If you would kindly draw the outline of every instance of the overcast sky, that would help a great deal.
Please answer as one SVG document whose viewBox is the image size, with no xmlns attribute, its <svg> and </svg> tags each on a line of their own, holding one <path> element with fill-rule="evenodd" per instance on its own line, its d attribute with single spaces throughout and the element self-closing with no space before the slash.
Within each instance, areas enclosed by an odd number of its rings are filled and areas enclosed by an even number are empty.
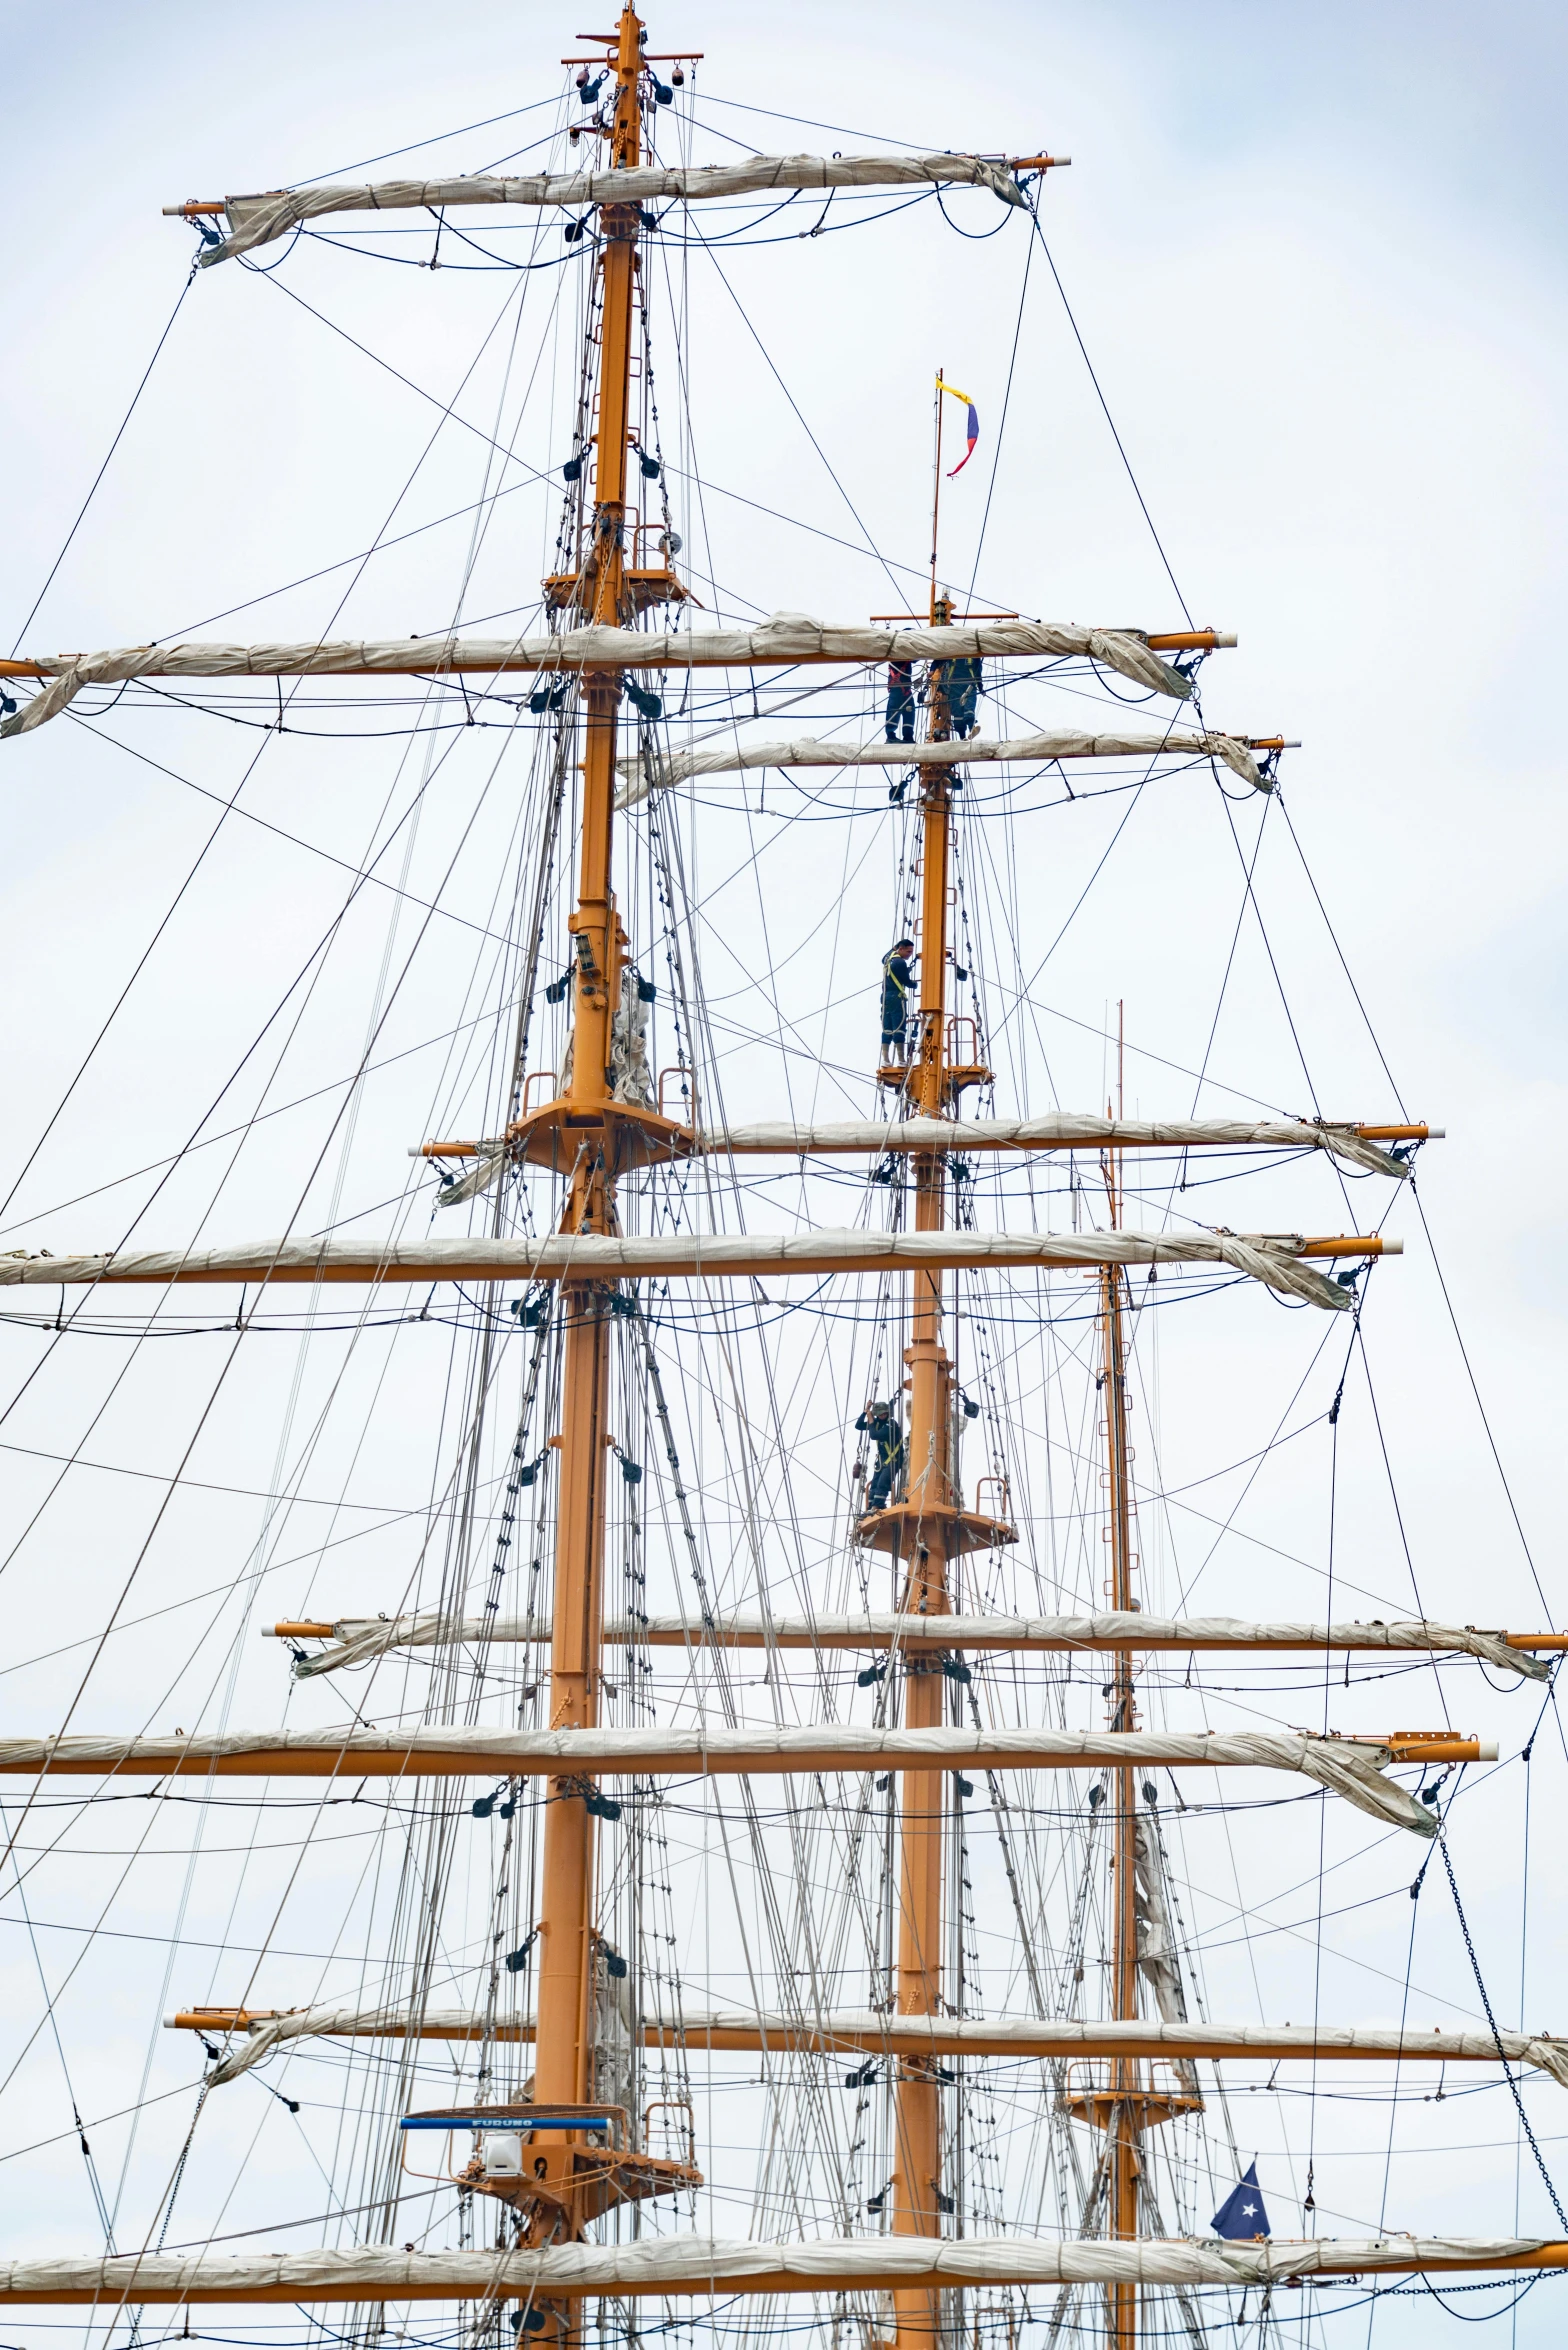
<svg viewBox="0 0 1568 2350">
<path fill-rule="evenodd" d="M 1543 7 L 1211 5 L 1188 16 L 1152 6 L 808 4 L 742 11 L 690 0 L 649 45 L 700 47 L 709 124 L 751 146 L 1069 152 L 1041 205 L 1051 252 L 1175 579 L 1152 541 L 1041 258 L 1033 260 L 1004 441 L 991 475 L 1027 248 L 1022 234 L 968 246 L 926 210 L 877 230 L 735 256 L 728 289 L 693 294 L 693 432 L 705 477 L 771 508 L 682 513 L 730 604 L 858 619 L 893 591 L 860 532 L 916 571 L 925 549 L 930 374 L 944 364 L 981 406 L 982 458 L 949 499 L 953 576 L 1032 614 L 1159 628 L 1191 613 L 1241 636 L 1203 680 L 1215 724 L 1303 738 L 1285 769 L 1285 801 L 1399 1096 L 1451 1137 L 1421 1160 L 1421 1194 L 1492 1427 L 1554 1613 L 1562 1590 L 1558 1494 L 1568 1296 L 1562 1235 L 1565 818 L 1550 693 L 1564 598 L 1564 12 Z M 536 6 L 280 3 L 257 15 L 155 5 L 10 8 L 6 14 L 8 297 L 3 634 L 48 652 L 172 635 L 313 634 L 337 613 L 346 573 L 208 627 L 200 623 L 366 547 L 429 435 L 434 410 L 298 305 L 303 299 L 443 400 L 502 306 L 500 280 L 381 267 L 307 247 L 271 287 L 231 267 L 202 273 L 37 619 L 27 617 L 181 292 L 193 239 L 161 205 L 322 176 L 553 95 L 577 20 Z M 1 749 L 10 1168 L 18 1168 L 125 983 L 213 815 L 177 774 L 226 795 L 252 748 L 174 712 L 119 726 L 141 763 L 64 724 Z M 6 1245 L 100 1246 L 125 1203 L 56 1204 L 178 1147 L 343 880 L 259 830 L 216 856 L 7 1216 Z M 1237 896 L 1236 849 L 1195 781 L 1150 808 L 1120 884 L 1070 933 L 1045 986 L 1052 1008 L 1094 1032 L 1051 1031 L 1051 1083 L 1086 1107 L 1103 1088 L 1105 1007 L 1125 996 L 1134 1042 L 1186 1073 L 1201 1060 Z M 1426 1605 L 1464 1621 L 1534 1625 L 1538 1600 L 1417 1217 L 1399 1209 L 1406 1259 L 1380 1275 L 1373 1345 Z M 1250 936 L 1209 1066 L 1236 1097 L 1351 1117 L 1391 1112 L 1390 1085 L 1301 872 L 1274 825 L 1257 877 L 1296 1026 L 1283 1022 L 1268 960 Z M 256 811 L 351 863 L 386 791 L 394 749 L 280 749 Z M 341 628 L 391 637 L 448 620 L 463 547 L 449 536 L 392 557 L 353 590 Z M 1089 815 L 1042 839 L 1022 897 L 1043 952 L 1095 868 L 1114 820 Z M 1466 1861 L 1517 2014 L 1517 1801 Z M 548 555 L 555 508 L 519 495 L 515 530 L 488 550 L 479 615 L 523 604 Z M 348 1197 L 356 1213 L 397 1194 L 416 1108 L 394 1093 L 372 1101 Z M 1562 1908 L 1543 1893 L 1526 1993 L 1531 2023 L 1565 2031 Z M 241 1168 L 226 1231 L 272 1229 L 299 1154 L 279 1142 Z M 528 118 L 464 134 L 377 170 L 484 167 L 538 136 Z M 1231 1319 L 1170 1413 L 1186 1439 L 1241 1385 Z M 421 521 L 477 496 L 478 443 L 430 462 L 408 513 Z M 367 1018 L 364 978 L 343 985 L 301 1067 L 336 1071 Z M 781 937 L 809 936 L 818 850 L 779 851 Z M 1143 1115 L 1191 1108 L 1191 1077 L 1134 1057 L 1128 1087 Z M 97 1389 L 90 1377 L 29 1419 L 30 1442 L 79 1437 Z M 1534 1766 L 1561 1799 L 1563 1742 L 1552 1726 Z M 172 1191 L 145 1229 L 172 1237 L 190 1194 Z M 528 454 L 543 467 L 562 455 L 553 411 Z M 418 849 L 434 874 L 450 840 L 439 815 Z M 70 1554 L 92 1553 L 96 1505 L 82 1502 Z M 835 1051 L 859 1053 L 856 1010 L 830 1029 Z M 950 208 L 961 228 L 992 225 L 976 196 Z M 1344 1221 L 1325 1185 L 1311 1212 Z M 1464 2223 L 1457 2173 L 1442 2201 Z"/>
</svg>

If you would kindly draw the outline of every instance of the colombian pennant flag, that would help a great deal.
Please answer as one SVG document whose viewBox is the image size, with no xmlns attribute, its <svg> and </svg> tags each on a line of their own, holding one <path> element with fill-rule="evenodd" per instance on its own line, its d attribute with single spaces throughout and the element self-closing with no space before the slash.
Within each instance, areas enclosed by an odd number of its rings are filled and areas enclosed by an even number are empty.
<svg viewBox="0 0 1568 2350">
<path fill-rule="evenodd" d="M 965 453 L 956 466 L 950 469 L 948 479 L 952 477 L 966 465 L 974 453 L 978 441 L 979 433 L 977 410 L 967 394 L 947 383 L 939 377 L 937 383 L 938 392 L 945 392 L 964 403 L 967 409 L 967 445 Z"/>
</svg>

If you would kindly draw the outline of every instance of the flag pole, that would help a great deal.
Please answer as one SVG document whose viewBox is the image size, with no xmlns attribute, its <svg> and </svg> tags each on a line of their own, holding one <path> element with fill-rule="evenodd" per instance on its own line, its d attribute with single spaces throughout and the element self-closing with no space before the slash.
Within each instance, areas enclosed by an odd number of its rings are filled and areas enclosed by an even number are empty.
<svg viewBox="0 0 1568 2350">
<path fill-rule="evenodd" d="M 938 622 L 938 536 L 941 472 L 944 371 L 939 365 L 936 375 L 936 386 L 934 394 L 935 414 L 932 541 L 930 583 L 930 619 L 932 626 Z"/>
</svg>

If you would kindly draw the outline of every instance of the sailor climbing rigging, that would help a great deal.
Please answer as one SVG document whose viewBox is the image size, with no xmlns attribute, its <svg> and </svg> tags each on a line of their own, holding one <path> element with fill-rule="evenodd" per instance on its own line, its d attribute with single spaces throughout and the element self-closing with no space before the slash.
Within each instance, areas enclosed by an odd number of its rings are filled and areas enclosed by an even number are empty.
<svg viewBox="0 0 1568 2350">
<path fill-rule="evenodd" d="M 913 983 L 911 960 L 914 954 L 914 941 L 908 937 L 898 940 L 883 958 L 881 1041 L 883 1064 L 894 1058 L 901 1064 L 907 1063 L 907 1024 L 909 999 Z"/>
<path fill-rule="evenodd" d="M 913 681 L 913 663 L 907 659 L 889 662 L 887 677 L 887 695 L 885 719 L 885 738 L 888 743 L 914 744 L 915 736 L 915 699 Z"/>
<path fill-rule="evenodd" d="M 977 732 L 976 705 L 979 694 L 984 691 L 981 662 L 978 658 L 960 657 L 947 664 L 946 689 L 952 740 L 967 740 Z"/>
<path fill-rule="evenodd" d="M 856 1430 L 870 1435 L 874 1457 L 874 1467 L 867 1495 L 867 1506 L 872 1511 L 887 1507 L 903 1467 L 904 1443 L 901 1427 L 892 1406 L 888 1402 L 872 1401 L 855 1421 Z"/>
</svg>

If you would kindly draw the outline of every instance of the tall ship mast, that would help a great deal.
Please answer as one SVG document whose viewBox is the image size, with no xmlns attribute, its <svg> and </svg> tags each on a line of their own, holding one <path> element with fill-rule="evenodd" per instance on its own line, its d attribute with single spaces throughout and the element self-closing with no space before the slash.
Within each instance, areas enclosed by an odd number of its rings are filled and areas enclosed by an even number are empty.
<svg viewBox="0 0 1568 2350">
<path fill-rule="evenodd" d="M 1288 1308 L 1311 1341 L 1271 1447 L 1353 1412 L 1370 1268 L 1396 1258 L 1416 1153 L 1442 1131 L 1384 1102 L 1369 1117 L 1128 1115 L 1125 1011 L 1103 1022 L 1106 1081 L 1092 1111 L 1021 1099 L 1030 974 L 1050 947 L 1032 873 L 1073 790 L 1218 789 L 1249 809 L 1277 798 L 1285 735 L 1210 727 L 1199 672 L 1236 637 L 1175 612 L 1078 624 L 1006 609 L 942 565 L 943 536 L 979 434 L 973 373 L 1005 363 L 976 326 L 933 373 L 930 569 L 887 571 L 918 610 L 773 615 L 693 562 L 703 511 L 679 262 L 791 207 L 867 220 L 894 197 L 1036 241 L 1053 155 L 696 154 L 698 57 L 624 7 L 612 33 L 575 35 L 546 168 L 289 189 L 176 203 L 204 271 L 269 269 L 305 239 L 424 235 L 546 283 L 552 311 L 526 393 L 508 376 L 484 446 L 475 548 L 513 474 L 548 490 L 552 558 L 531 608 L 419 632 L 231 644 L 186 636 L 0 662 L 9 767 L 42 755 L 49 722 L 216 712 L 288 748 L 380 711 L 425 761 L 349 888 L 389 886 L 415 946 L 390 931 L 359 1058 L 262 1239 L 142 1208 L 92 1235 L 93 1198 L 40 1201 L 1 1266 L 16 1394 L 59 1393 L 71 1347 L 112 1332 L 149 1382 L 155 1335 L 207 1346 L 211 1381 L 133 1561 L 137 1573 L 201 1481 L 225 1380 L 276 1417 L 278 1462 L 251 1560 L 173 1554 L 170 1608 L 225 1594 L 165 1696 L 115 1668 L 127 1599 L 0 1747 L 18 1921 L 34 1920 L 33 1871 L 109 1835 L 131 1884 L 155 1855 L 185 1857 L 188 1906 L 235 1819 L 217 1939 L 174 1935 L 146 2073 L 117 2188 L 105 2185 L 49 1959 L 26 2031 L 52 2030 L 92 2199 L 0 2264 L 16 2326 L 109 2339 L 597 2346 L 662 2336 L 912 2350 L 1362 2340 L 1383 2296 L 1456 2284 L 1498 2306 L 1568 2263 L 1545 2101 L 1568 2086 L 1568 2043 L 1507 2020 L 1466 1918 L 1454 1793 L 1497 1759 L 1507 1696 L 1537 1720 L 1564 1637 L 1396 1613 L 1279 1615 L 1260 1569 L 1248 1614 L 1200 1612 L 1157 1535 L 1183 1482 L 1160 1416 L 1160 1380 L 1220 1317 L 1237 1384 L 1257 1317 Z M 377 1213 L 320 1203 L 448 885 L 416 888 L 412 831 L 471 753 L 507 810 L 460 1005 Z M 1426 2222 L 1420 2168 L 1339 2224 L 1317 2120 L 1342 2098 L 1451 2096 L 1474 2082 L 1517 2127 L 1524 2187 L 1459 2230 Z M 1416 2020 L 1401 1920 L 1370 2019 L 1322 1980 L 1324 1885 L 1343 1867 L 1360 1887 L 1449 1902 L 1471 1962 L 1462 2015 Z M 1237 1841 L 1280 1838 L 1309 1873 L 1319 1975 L 1289 2021 L 1270 2004 L 1270 1940 L 1248 1945 L 1259 2011 L 1216 2005 L 1206 1985 L 1219 1912 L 1250 1929 Z M 834 910 L 854 1024 L 795 1019 L 780 974 Z M 1200 1221 L 1208 1193 L 1289 1169 L 1319 1220 L 1300 1232 Z M 810 841 L 817 903 L 773 938 L 769 859 L 786 833 Z M 377 1514 L 355 1484 L 362 1451 L 429 1479 L 424 1503 Z M 265 1027 L 279 1071 L 332 953 L 329 936 Z M 549 363 L 557 453 L 548 478 L 515 454 Z M 246 1368 L 279 1330 L 299 1342 L 292 1389 Z M 868 845 L 851 881 L 820 845 L 855 824 Z M 764 974 L 772 1032 L 724 1008 Z M 53 1492 L 17 1537 L 20 1560 L 43 1559 Z M 174 1155 L 181 1170 L 233 1120 L 222 1111 Z M 234 1132 L 274 1115 L 270 1076 Z"/>
</svg>

